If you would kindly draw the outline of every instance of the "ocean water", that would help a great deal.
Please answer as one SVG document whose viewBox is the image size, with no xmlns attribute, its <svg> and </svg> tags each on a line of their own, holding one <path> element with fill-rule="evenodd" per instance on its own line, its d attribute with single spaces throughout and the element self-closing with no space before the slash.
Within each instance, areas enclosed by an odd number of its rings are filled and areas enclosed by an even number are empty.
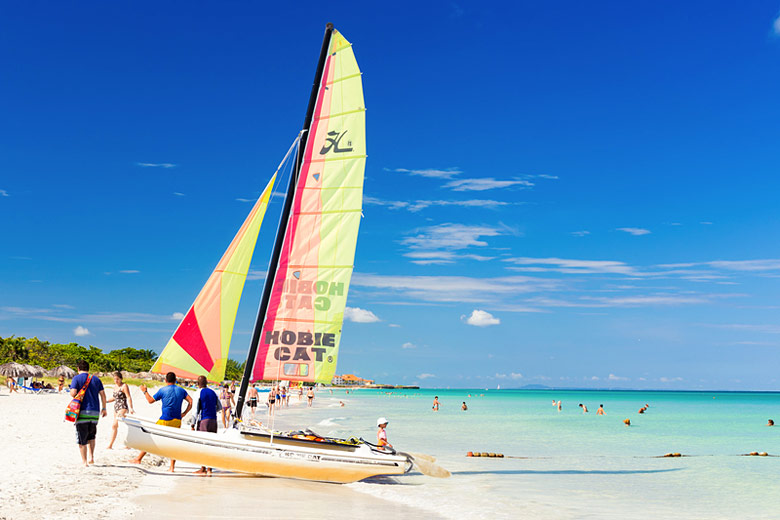
<svg viewBox="0 0 780 520">
<path fill-rule="evenodd" d="M 606 519 L 611 518 L 747 519 L 780 519 L 780 457 L 739 456 L 754 451 L 780 455 L 780 426 L 765 427 L 769 417 L 780 423 L 780 393 L 761 393 L 517 390 L 420 390 L 394 391 L 333 389 L 318 392 L 314 407 L 297 406 L 282 410 L 275 418 L 276 429 L 308 427 L 323 435 L 360 436 L 375 443 L 377 416 L 388 417 L 388 438 L 397 450 L 436 455 L 438 464 L 453 472 L 450 479 L 436 479 L 416 473 L 349 484 L 353 489 L 451 518 Z M 466 458 L 468 451 L 504 453 L 504 458 Z M 434 394 L 442 402 L 439 413 L 431 410 Z M 668 452 L 682 452 L 683 458 L 656 458 Z M 562 412 L 552 406 L 552 400 L 562 400 Z M 607 415 L 596 416 L 598 405 L 603 404 Z M 644 415 L 636 413 L 646 402 L 650 407 Z M 577 404 L 586 403 L 590 413 L 584 414 Z M 625 418 L 632 420 L 629 428 L 622 423 Z M 463 400 L 469 411 L 460 410 Z"/>
</svg>

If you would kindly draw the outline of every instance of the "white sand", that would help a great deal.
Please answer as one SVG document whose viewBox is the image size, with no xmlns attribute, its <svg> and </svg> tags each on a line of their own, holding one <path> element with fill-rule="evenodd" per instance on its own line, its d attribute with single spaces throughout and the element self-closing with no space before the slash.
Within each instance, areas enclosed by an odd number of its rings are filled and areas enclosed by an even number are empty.
<svg viewBox="0 0 780 520">
<path fill-rule="evenodd" d="M 108 404 L 109 416 L 99 422 L 94 467 L 82 467 L 73 425 L 63 421 L 65 409 L 70 399 L 68 393 L 36 395 L 15 393 L 9 396 L 6 386 L 0 390 L 0 459 L 4 468 L 0 475 L 0 520 L 111 518 L 117 520 L 128 518 L 211 518 L 231 513 L 231 518 L 255 518 L 259 516 L 338 518 L 375 515 L 380 511 L 390 512 L 395 517 L 416 518 L 421 511 L 356 492 L 345 486 L 278 479 L 248 477 L 219 472 L 212 478 L 192 476 L 193 466 L 179 463 L 174 474 L 167 473 L 168 462 L 149 454 L 140 466 L 127 462 L 138 452 L 123 449 L 121 431 L 113 450 L 106 450 L 113 420 L 113 404 Z M 130 387 L 137 415 L 152 418 L 159 416 L 160 404 L 149 405 L 136 387 Z M 114 389 L 106 387 L 109 396 Z"/>
</svg>

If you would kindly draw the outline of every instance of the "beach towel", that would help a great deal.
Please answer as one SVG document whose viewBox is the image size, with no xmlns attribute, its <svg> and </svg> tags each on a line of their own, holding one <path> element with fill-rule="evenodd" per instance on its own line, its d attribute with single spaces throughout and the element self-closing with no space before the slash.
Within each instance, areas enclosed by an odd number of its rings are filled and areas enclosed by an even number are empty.
<svg viewBox="0 0 780 520">
<path fill-rule="evenodd" d="M 71 401 L 66 409 L 65 417 L 65 421 L 76 423 L 77 420 L 80 413 L 81 403 L 85 393 L 91 382 L 92 376 L 90 373 L 85 383 L 74 398 Z"/>
</svg>

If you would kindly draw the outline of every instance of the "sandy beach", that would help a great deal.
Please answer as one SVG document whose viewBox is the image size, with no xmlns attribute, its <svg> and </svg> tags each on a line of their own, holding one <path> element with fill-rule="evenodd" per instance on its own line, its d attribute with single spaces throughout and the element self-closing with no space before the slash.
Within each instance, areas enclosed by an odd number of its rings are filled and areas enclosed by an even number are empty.
<svg viewBox="0 0 780 520">
<path fill-rule="evenodd" d="M 9 394 L 4 386 L 0 392 L 0 438 L 3 442 L 2 457 L 6 471 L 0 472 L 0 520 L 39 520 L 43 518 L 76 519 L 85 517 L 122 519 L 129 518 L 211 518 L 230 512 L 231 518 L 257 518 L 261 516 L 295 517 L 340 518 L 346 516 L 366 516 L 380 510 L 398 517 L 410 518 L 418 516 L 419 510 L 364 494 L 345 486 L 246 476 L 219 472 L 209 479 L 192 475 L 193 466 L 179 463 L 174 474 L 168 473 L 167 461 L 149 454 L 140 467 L 127 462 L 136 451 L 124 449 L 118 438 L 114 450 L 105 450 L 110 436 L 113 411 L 109 403 L 109 417 L 101 419 L 98 429 L 95 465 L 87 468 L 81 466 L 73 425 L 63 421 L 64 411 L 70 397 L 66 394 Z M 159 416 L 160 404 L 150 405 L 143 400 L 139 391 L 132 387 L 136 414 L 146 417 Z M 106 386 L 107 395 L 113 390 Z"/>
</svg>

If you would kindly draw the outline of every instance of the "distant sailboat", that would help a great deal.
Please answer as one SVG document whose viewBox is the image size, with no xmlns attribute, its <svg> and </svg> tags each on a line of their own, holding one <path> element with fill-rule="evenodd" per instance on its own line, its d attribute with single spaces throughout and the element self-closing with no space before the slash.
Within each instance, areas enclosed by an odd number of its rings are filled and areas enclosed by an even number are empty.
<svg viewBox="0 0 780 520">
<path fill-rule="evenodd" d="M 310 431 L 292 435 L 255 428 L 239 422 L 249 382 L 264 379 L 330 383 L 335 373 L 343 318 L 352 271 L 361 212 L 364 170 L 366 157 L 364 104 L 361 75 L 350 43 L 328 23 L 303 130 L 288 154 L 294 150 L 294 162 L 237 402 L 238 427 L 220 434 L 182 430 L 156 425 L 151 421 L 128 416 L 123 421 L 128 427 L 127 445 L 138 449 L 206 466 L 263 475 L 347 483 L 376 475 L 403 474 L 415 463 L 425 473 L 432 464 L 390 449 L 380 449 L 364 441 L 322 438 Z M 238 304 L 276 175 L 274 175 L 152 369 L 155 373 L 175 372 L 178 376 L 192 379 L 203 374 L 211 381 L 222 381 Z"/>
</svg>

